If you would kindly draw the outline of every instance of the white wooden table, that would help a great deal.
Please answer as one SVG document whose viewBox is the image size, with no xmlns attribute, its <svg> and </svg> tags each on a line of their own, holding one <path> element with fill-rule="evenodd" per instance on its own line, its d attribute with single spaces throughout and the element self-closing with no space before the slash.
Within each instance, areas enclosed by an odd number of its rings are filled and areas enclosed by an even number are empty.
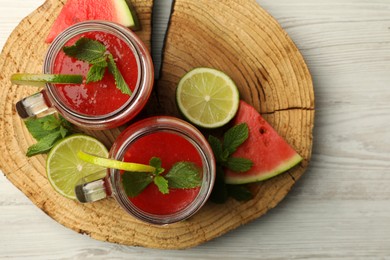
<svg viewBox="0 0 390 260">
<path fill-rule="evenodd" d="M 310 168 L 283 202 L 264 217 L 198 247 L 179 251 L 165 251 L 125 246 L 97 241 L 61 226 L 36 207 L 0 173 L 0 258 L 52 259 L 65 258 L 88 259 L 111 259 L 115 258 L 138 259 L 209 259 L 284 259 L 288 258 L 331 259 L 365 259 L 390 258 L 390 0 L 330 0 L 324 1 L 302 0 L 257 0 L 260 4 L 274 16 L 286 30 L 302 52 L 312 73 L 315 87 L 316 103 L 316 114 L 313 156 Z M 42 4 L 44 0 L 0 0 L 0 49 L 21 19 Z"/>
</svg>

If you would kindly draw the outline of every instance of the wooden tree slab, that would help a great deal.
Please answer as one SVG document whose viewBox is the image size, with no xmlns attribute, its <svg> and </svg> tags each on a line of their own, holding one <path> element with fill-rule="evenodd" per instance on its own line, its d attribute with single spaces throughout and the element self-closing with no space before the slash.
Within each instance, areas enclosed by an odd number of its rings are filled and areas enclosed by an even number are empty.
<svg viewBox="0 0 390 260">
<path fill-rule="evenodd" d="M 297 48 L 276 21 L 253 0 L 176 0 L 166 42 L 164 59 L 161 79 L 156 86 L 159 103 L 153 97 L 146 110 L 147 114 L 166 114 L 179 116 L 174 101 L 174 90 L 181 76 L 193 67 L 202 66 L 210 66 L 224 71 L 232 77 L 239 87 L 242 99 L 254 105 L 268 121 L 301 155 L 304 159 L 301 165 L 288 172 L 256 185 L 256 195 L 253 200 L 243 203 L 230 200 L 225 204 L 219 205 L 209 203 L 197 214 L 187 221 L 165 226 L 155 226 L 143 223 L 126 214 L 111 198 L 96 203 L 83 205 L 60 196 L 50 187 L 45 174 L 45 155 L 26 158 L 25 151 L 34 141 L 15 112 L 14 105 L 21 98 L 36 92 L 36 88 L 14 86 L 9 82 L 10 74 L 17 72 L 41 72 L 44 54 L 48 46 L 43 43 L 53 21 L 63 4 L 57 0 L 47 0 L 43 5 L 20 23 L 8 40 L 0 57 L 0 154 L 0 166 L 6 177 L 30 199 L 34 204 L 59 223 L 80 233 L 85 233 L 96 239 L 123 244 L 156 248 L 175 249 L 191 247 L 212 239 L 261 216 L 280 202 L 307 168 L 311 155 L 314 114 L 314 96 L 311 76 L 303 59 Z M 139 35 L 150 46 L 150 41 L 152 0 L 133 0 L 134 4 L 140 17 L 143 28 Z M 101 140 L 109 147 L 122 129 L 115 129 L 110 131 L 88 132 Z"/>
</svg>

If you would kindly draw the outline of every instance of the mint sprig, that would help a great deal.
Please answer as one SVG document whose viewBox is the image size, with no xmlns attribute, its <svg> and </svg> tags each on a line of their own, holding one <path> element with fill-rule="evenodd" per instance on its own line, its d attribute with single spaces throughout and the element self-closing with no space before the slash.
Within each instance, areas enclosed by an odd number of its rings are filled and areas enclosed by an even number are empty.
<svg viewBox="0 0 390 260">
<path fill-rule="evenodd" d="M 163 176 L 159 175 L 154 177 L 154 183 L 158 188 L 160 192 L 164 194 L 168 194 L 169 193 L 169 189 L 168 182 Z"/>
<path fill-rule="evenodd" d="M 131 95 L 132 92 L 127 84 L 124 79 L 116 64 L 115 60 L 112 54 L 107 52 L 105 45 L 98 41 L 90 39 L 85 37 L 81 37 L 74 45 L 68 46 L 64 46 L 63 50 L 66 55 L 88 63 L 91 65 L 86 77 L 86 83 L 101 81 L 103 77 L 107 68 L 110 73 L 114 76 L 116 87 L 124 94 Z"/>
<path fill-rule="evenodd" d="M 25 120 L 25 124 L 28 130 L 37 142 L 28 148 L 26 155 L 29 157 L 39 154 L 46 153 L 50 150 L 57 141 L 67 136 L 72 133 L 72 125 L 61 116 L 57 116 L 53 114 L 40 118 L 32 118 Z"/>
<path fill-rule="evenodd" d="M 221 165 L 233 171 L 238 172 L 243 172 L 247 171 L 252 167 L 253 163 L 251 160 L 244 158 L 230 157 L 237 149 L 241 144 L 245 142 L 249 135 L 248 127 L 246 123 L 242 123 L 235 126 L 231 128 L 225 133 L 223 138 L 223 142 L 214 136 L 210 135 L 208 139 L 210 145 L 212 149 L 217 162 Z"/>
<path fill-rule="evenodd" d="M 246 123 L 242 123 L 234 126 L 224 133 L 222 142 L 219 138 L 209 134 L 208 141 L 216 159 L 216 178 L 212 194 L 211 195 L 211 200 L 217 203 L 224 203 L 228 198 L 230 196 L 240 201 L 254 198 L 246 185 L 229 185 L 224 182 L 224 169 L 226 168 L 235 172 L 245 172 L 251 169 L 253 162 L 246 158 L 232 157 L 231 155 L 236 151 L 238 147 L 246 141 L 249 135 L 249 130 Z"/>
<path fill-rule="evenodd" d="M 160 158 L 152 157 L 149 162 L 150 165 L 156 168 L 155 172 L 151 173 L 143 172 L 131 172 L 127 171 L 122 174 L 122 183 L 126 194 L 130 197 L 135 197 L 141 193 L 145 188 L 153 182 L 162 194 L 168 194 L 170 189 L 175 188 L 186 189 L 198 187 L 201 185 L 200 168 L 191 162 L 182 161 L 174 164 L 167 174 L 162 175 L 165 171 L 165 169 L 161 167 L 162 163 Z"/>
<path fill-rule="evenodd" d="M 201 177 L 199 173 L 199 169 L 197 165 L 191 162 L 179 162 L 175 164 L 174 164 L 170 171 L 165 175 L 165 177 L 168 181 L 169 187 L 174 188 L 194 188 L 199 186 L 201 182 Z"/>
<path fill-rule="evenodd" d="M 246 141 L 249 135 L 249 132 L 248 127 L 246 123 L 243 123 L 236 125 L 228 130 L 224 135 L 223 140 L 223 148 L 230 154 L 234 153 L 239 146 Z"/>
<path fill-rule="evenodd" d="M 117 88 L 123 93 L 126 94 L 131 95 L 132 93 L 130 89 L 126 83 L 115 62 L 114 58 L 112 54 L 109 54 L 108 57 L 108 69 L 110 72 L 114 77 Z"/>
<path fill-rule="evenodd" d="M 81 37 L 81 38 L 77 40 L 75 44 L 71 46 L 64 46 L 63 49 L 66 55 L 77 59 L 83 61 L 90 63 L 95 63 L 93 62 L 100 59 L 105 56 L 106 51 L 106 47 L 101 43 L 98 41 L 93 40 L 85 37 Z"/>
<path fill-rule="evenodd" d="M 125 172 L 122 176 L 122 181 L 124 189 L 126 193 L 129 197 L 135 197 L 143 191 L 149 184 L 153 182 L 153 177 L 151 174 L 144 172 Z"/>
<path fill-rule="evenodd" d="M 87 74 L 86 81 L 86 83 L 95 82 L 102 80 L 103 77 L 105 72 L 106 67 L 104 67 L 97 65 L 92 65 L 89 70 Z"/>
</svg>

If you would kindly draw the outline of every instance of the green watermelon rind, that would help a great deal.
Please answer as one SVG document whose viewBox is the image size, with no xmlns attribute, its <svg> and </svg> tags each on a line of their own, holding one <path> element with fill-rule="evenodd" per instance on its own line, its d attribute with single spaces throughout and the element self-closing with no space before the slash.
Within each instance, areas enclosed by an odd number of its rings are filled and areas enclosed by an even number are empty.
<svg viewBox="0 0 390 260">
<path fill-rule="evenodd" d="M 262 181 L 269 179 L 287 171 L 288 170 L 299 164 L 303 159 L 299 154 L 295 154 L 295 155 L 285 160 L 270 172 L 263 172 L 252 175 L 245 175 L 245 173 L 239 174 L 239 173 L 234 176 L 230 175 L 226 175 L 225 178 L 225 182 L 228 184 L 244 184 Z"/>
<path fill-rule="evenodd" d="M 130 0 L 124 0 L 125 4 L 126 3 L 128 10 L 126 8 L 126 13 L 127 11 L 130 13 L 128 13 L 132 19 L 132 25 L 127 26 L 133 30 L 133 31 L 137 31 L 141 29 L 140 22 L 138 18 L 138 17 L 137 13 L 133 5 Z"/>
</svg>

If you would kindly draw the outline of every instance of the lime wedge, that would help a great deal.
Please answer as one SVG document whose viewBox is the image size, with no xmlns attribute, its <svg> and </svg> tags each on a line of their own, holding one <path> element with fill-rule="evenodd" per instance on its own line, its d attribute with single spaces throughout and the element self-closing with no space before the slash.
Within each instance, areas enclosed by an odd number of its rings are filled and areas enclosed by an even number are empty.
<svg viewBox="0 0 390 260">
<path fill-rule="evenodd" d="M 90 154 L 80 150 L 77 154 L 80 159 L 86 162 L 96 165 L 103 166 L 103 167 L 116 169 L 135 172 L 154 172 L 155 168 L 149 165 L 119 161 L 105 158 Z"/>
<path fill-rule="evenodd" d="M 228 75 L 222 72 L 211 68 L 195 68 L 184 75 L 181 79 L 176 90 L 176 99 L 178 107 L 182 114 L 192 123 L 198 126 L 206 128 L 215 128 L 223 126 L 231 120 L 235 115 L 238 109 L 239 103 L 239 93 L 235 84 Z"/>
<path fill-rule="evenodd" d="M 67 198 L 76 199 L 74 189 L 79 180 L 84 177 L 94 175 L 95 179 L 103 178 L 106 174 L 106 168 L 96 165 L 88 163 L 82 160 L 77 156 L 77 152 L 81 150 L 104 157 L 108 157 L 108 152 L 105 146 L 95 138 L 81 134 L 75 134 L 63 139 L 56 143 L 49 153 L 46 162 L 46 169 L 48 180 L 56 191 Z"/>
<path fill-rule="evenodd" d="M 64 74 L 32 74 L 22 73 L 19 73 L 11 75 L 11 81 L 13 84 L 22 85 L 43 86 L 47 83 L 64 84 L 80 84 L 84 81 L 82 75 Z"/>
</svg>

